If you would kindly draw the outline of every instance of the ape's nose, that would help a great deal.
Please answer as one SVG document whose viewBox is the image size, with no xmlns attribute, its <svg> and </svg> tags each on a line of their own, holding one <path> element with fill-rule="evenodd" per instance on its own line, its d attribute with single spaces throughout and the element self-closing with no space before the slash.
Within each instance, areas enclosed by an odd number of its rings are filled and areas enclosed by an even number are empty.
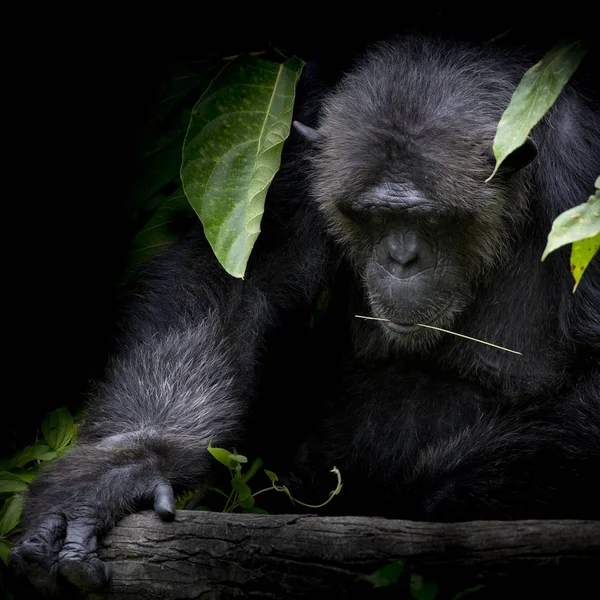
<svg viewBox="0 0 600 600">
<path fill-rule="evenodd" d="M 405 279 L 413 276 L 433 266 L 435 257 L 431 247 L 418 232 L 409 230 L 391 232 L 381 241 L 376 253 L 379 264 L 392 275 L 400 279 Z"/>
</svg>

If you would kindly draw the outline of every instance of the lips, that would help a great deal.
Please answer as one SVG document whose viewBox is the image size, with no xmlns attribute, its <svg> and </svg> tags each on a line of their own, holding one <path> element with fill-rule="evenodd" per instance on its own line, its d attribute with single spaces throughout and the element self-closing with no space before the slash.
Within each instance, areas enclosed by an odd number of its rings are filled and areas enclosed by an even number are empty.
<svg viewBox="0 0 600 600">
<path fill-rule="evenodd" d="M 397 333 L 409 333 L 417 331 L 422 328 L 417 325 L 395 323 L 391 321 L 386 321 L 382 323 L 393 331 Z"/>
<path fill-rule="evenodd" d="M 417 324 L 399 323 L 391 321 L 382 321 L 385 326 L 396 333 L 405 334 L 424 330 L 425 328 Z M 433 325 L 447 312 L 454 306 L 454 299 L 451 299 L 443 308 L 432 317 L 422 322 L 425 325 Z"/>
</svg>

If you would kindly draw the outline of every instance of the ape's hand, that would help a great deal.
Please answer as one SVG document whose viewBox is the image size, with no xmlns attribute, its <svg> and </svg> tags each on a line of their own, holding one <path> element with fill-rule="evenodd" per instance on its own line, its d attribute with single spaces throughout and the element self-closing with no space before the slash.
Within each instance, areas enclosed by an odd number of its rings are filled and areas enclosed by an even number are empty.
<svg viewBox="0 0 600 600">
<path fill-rule="evenodd" d="M 9 564 L 18 579 L 26 586 L 26 579 L 37 590 L 46 596 L 59 594 L 72 584 L 88 593 L 106 588 L 110 578 L 109 567 L 98 558 L 97 551 L 98 536 L 105 534 L 120 518 L 139 509 L 152 507 L 162 520 L 172 520 L 175 515 L 175 503 L 173 489 L 166 479 L 157 474 L 146 464 L 126 465 L 109 468 L 96 478 L 83 481 L 69 483 L 69 460 L 72 456 L 66 456 L 62 467 L 43 474 L 35 484 L 28 499 L 24 516 L 24 531 L 19 542 L 9 553 Z M 78 480 L 82 475 L 74 472 L 71 479 Z"/>
</svg>

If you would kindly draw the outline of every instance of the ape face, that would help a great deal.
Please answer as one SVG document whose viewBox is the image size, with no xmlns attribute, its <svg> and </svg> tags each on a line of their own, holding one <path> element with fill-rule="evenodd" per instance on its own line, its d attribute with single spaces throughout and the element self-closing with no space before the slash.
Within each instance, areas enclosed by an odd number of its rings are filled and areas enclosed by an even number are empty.
<svg viewBox="0 0 600 600">
<path fill-rule="evenodd" d="M 388 341 L 404 349 L 416 350 L 433 345 L 441 334 L 417 325 L 422 324 L 451 329 L 473 300 L 477 286 L 493 277 L 494 270 L 511 258 L 514 241 L 527 218 L 526 189 L 522 173 L 516 171 L 534 156 L 523 151 L 521 164 L 515 163 L 486 184 L 494 165 L 491 149 L 496 126 L 516 84 L 507 79 L 505 67 L 500 77 L 497 65 L 481 56 L 481 74 L 469 73 L 470 60 L 444 62 L 443 46 L 431 64 L 408 45 L 390 62 L 385 45 L 347 76 L 325 103 L 318 131 L 314 132 L 315 143 L 313 193 L 324 213 L 332 233 L 355 268 L 357 281 L 363 281 L 372 316 L 381 318 L 380 331 Z"/>
<path fill-rule="evenodd" d="M 407 181 L 400 183 L 385 183 L 367 191 L 357 203 L 348 207 L 341 203 L 337 205 L 338 215 L 329 215 L 335 231 L 342 222 L 347 236 L 345 246 L 350 252 L 354 267 L 363 281 L 373 316 L 386 319 L 381 323 L 386 334 L 401 339 L 421 339 L 425 330 L 417 323 L 447 328 L 469 303 L 473 292 L 469 267 L 476 268 L 469 260 L 468 241 L 464 233 L 472 219 L 469 215 L 444 215 L 431 206 L 416 187 Z M 349 235 L 355 238 L 348 246 Z"/>
</svg>

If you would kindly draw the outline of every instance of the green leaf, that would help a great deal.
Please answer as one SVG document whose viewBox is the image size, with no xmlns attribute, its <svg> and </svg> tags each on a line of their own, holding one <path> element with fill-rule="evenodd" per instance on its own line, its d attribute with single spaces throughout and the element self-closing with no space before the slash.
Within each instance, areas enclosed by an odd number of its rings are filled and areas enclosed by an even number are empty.
<svg viewBox="0 0 600 600">
<path fill-rule="evenodd" d="M 369 575 L 365 575 L 358 578 L 370 582 L 375 588 L 391 586 L 397 584 L 400 578 L 405 573 L 403 561 L 394 561 Z"/>
<path fill-rule="evenodd" d="M 275 483 L 279 479 L 277 475 L 273 472 L 266 469 L 264 471 L 272 483 Z"/>
<path fill-rule="evenodd" d="M 0 535 L 6 535 L 18 525 L 24 503 L 24 498 L 21 496 L 14 496 L 6 500 L 0 512 Z"/>
<path fill-rule="evenodd" d="M 238 495 L 238 500 L 243 507 L 242 501 L 253 496 L 250 487 L 246 484 L 240 479 L 234 478 L 231 482 L 232 487 Z M 253 501 L 252 503 L 250 506 L 253 506 Z"/>
<path fill-rule="evenodd" d="M 229 455 L 229 458 L 237 463 L 244 464 L 248 462 L 248 460 L 246 456 L 233 453 Z"/>
<path fill-rule="evenodd" d="M 187 220 L 189 216 L 194 214 L 181 187 L 161 203 L 152 216 L 136 235 L 132 242 L 130 268 L 135 271 L 142 265 L 147 262 L 157 253 L 167 248 L 178 238 L 179 230 L 179 224 Z"/>
<path fill-rule="evenodd" d="M 31 483 L 39 473 L 39 466 L 37 466 L 24 469 L 20 468 L 20 469 L 15 468 L 11 468 L 10 472 L 18 477 L 22 480 L 28 483 Z"/>
<path fill-rule="evenodd" d="M 255 501 L 254 497 L 250 495 L 251 496 L 246 496 L 238 499 L 239 505 L 244 509 L 250 509 L 254 508 Z"/>
<path fill-rule="evenodd" d="M 211 83 L 194 108 L 184 143 L 181 177 L 186 195 L 203 224 L 206 236 L 220 262 L 228 273 L 236 277 L 243 277 L 250 252 L 259 233 L 267 190 L 280 165 L 282 145 L 289 135 L 296 84 L 304 63 L 295 56 L 280 65 L 251 56 L 235 58 Z"/>
<path fill-rule="evenodd" d="M 47 461 L 52 460 L 57 457 L 57 453 L 54 451 L 46 444 L 39 442 L 33 445 L 28 446 L 17 452 L 13 456 L 10 461 L 10 467 L 23 467 L 33 461 Z"/>
<path fill-rule="evenodd" d="M 242 478 L 243 482 L 248 482 L 258 471 L 264 464 L 261 458 L 256 458 L 251 464 L 247 471 Z"/>
<path fill-rule="evenodd" d="M 438 586 L 434 583 L 425 581 L 423 577 L 418 575 L 411 575 L 410 580 L 410 591 L 413 598 L 417 600 L 434 600 L 438 593 Z"/>
<path fill-rule="evenodd" d="M 540 61 L 527 71 L 518 85 L 507 108 L 503 114 L 497 128 L 493 147 L 496 163 L 494 170 L 488 181 L 493 177 L 504 160 L 525 142 L 531 130 L 553 105 L 565 85 L 578 66 L 586 52 L 580 41 L 568 41 L 557 44 Z"/>
<path fill-rule="evenodd" d="M 213 447 L 209 444 L 208 450 L 213 457 L 218 461 L 225 466 L 230 469 L 234 469 L 238 462 L 231 459 L 232 455 L 230 451 L 222 448 L 217 448 Z"/>
<path fill-rule="evenodd" d="M 594 195 L 589 197 L 588 201 L 564 212 L 555 219 L 548 237 L 548 241 L 542 257 L 542 261 L 553 251 L 567 244 L 572 242 L 571 259 L 570 257 L 571 272 L 575 281 L 573 292 L 575 292 L 584 273 L 591 260 L 597 253 L 600 247 L 600 188 L 600 176 L 595 183 L 596 191 Z"/>
<path fill-rule="evenodd" d="M 0 558 L 7 566 L 8 564 L 8 555 L 10 551 L 13 546 L 13 545 L 10 541 L 0 539 Z"/>
<path fill-rule="evenodd" d="M 44 438 L 51 448 L 58 451 L 66 447 L 70 442 L 74 435 L 75 429 L 71 415 L 66 408 L 60 408 L 44 416 L 41 427 Z"/>
<path fill-rule="evenodd" d="M 192 490 L 189 490 L 182 493 L 176 497 L 176 509 L 181 510 L 185 509 L 188 503 L 195 498 L 196 492 Z"/>
<path fill-rule="evenodd" d="M 591 196 L 587 202 L 574 207 L 564 212 L 555 219 L 548 237 L 548 241 L 542 256 L 543 261 L 551 252 L 564 245 L 595 236 L 600 232 L 600 193 L 596 192 L 595 196 Z"/>
<path fill-rule="evenodd" d="M 570 261 L 571 267 L 571 272 L 575 281 L 573 292 L 575 292 L 583 274 L 591 260 L 596 254 L 600 247 L 600 232 L 593 237 L 575 242 L 573 241 Z"/>
<path fill-rule="evenodd" d="M 3 471 L 5 472 L 0 472 L 0 493 L 14 493 L 23 492 L 28 489 L 28 483 L 23 479 L 17 475 L 9 472 Z"/>
</svg>

